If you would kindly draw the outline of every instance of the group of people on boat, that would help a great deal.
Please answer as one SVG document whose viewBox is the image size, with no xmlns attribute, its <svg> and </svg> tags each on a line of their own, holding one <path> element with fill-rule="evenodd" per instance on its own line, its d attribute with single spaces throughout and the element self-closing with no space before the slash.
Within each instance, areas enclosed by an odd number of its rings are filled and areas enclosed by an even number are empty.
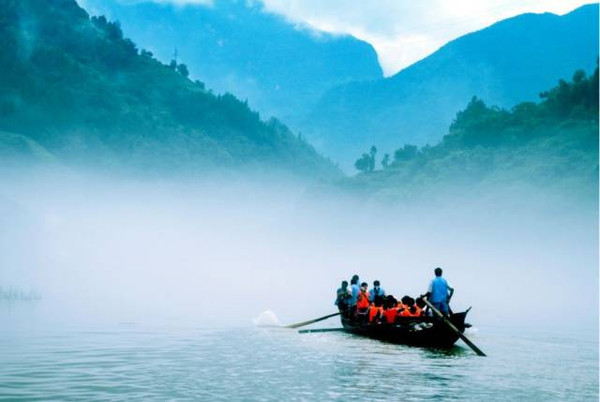
<svg viewBox="0 0 600 402">
<path fill-rule="evenodd" d="M 360 282 L 358 274 L 351 278 L 350 285 L 347 280 L 342 281 L 341 286 L 337 291 L 335 303 L 344 317 L 352 321 L 375 324 L 380 323 L 396 324 L 398 317 L 420 317 L 433 315 L 427 304 L 425 298 L 437 310 L 446 316 L 450 314 L 449 302 L 453 294 L 454 290 L 442 276 L 442 269 L 438 267 L 434 269 L 435 276 L 429 285 L 428 292 L 415 298 L 405 295 L 399 301 L 392 295 L 387 295 L 379 280 L 373 281 L 373 287 L 369 290 L 367 282 Z"/>
</svg>

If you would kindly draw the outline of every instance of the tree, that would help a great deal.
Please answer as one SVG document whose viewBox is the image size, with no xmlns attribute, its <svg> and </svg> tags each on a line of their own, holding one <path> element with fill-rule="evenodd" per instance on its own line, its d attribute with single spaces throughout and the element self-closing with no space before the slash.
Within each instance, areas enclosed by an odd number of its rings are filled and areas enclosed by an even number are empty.
<svg viewBox="0 0 600 402">
<path fill-rule="evenodd" d="M 370 149 L 369 153 L 363 153 L 361 157 L 355 163 L 355 168 L 363 173 L 370 172 L 374 171 L 375 167 L 375 157 L 377 153 L 377 148 L 373 145 Z"/>
<path fill-rule="evenodd" d="M 387 169 L 389 167 L 390 159 L 390 155 L 387 153 L 385 153 L 383 158 L 381 162 L 383 169 Z"/>
<path fill-rule="evenodd" d="M 171 61 L 168 67 L 173 70 L 176 70 L 177 68 L 177 62 L 175 60 L 171 60 Z"/>
<path fill-rule="evenodd" d="M 371 157 L 368 153 L 363 153 L 361 157 L 357 160 L 356 161 L 354 165 L 356 169 L 363 173 L 367 173 L 367 172 L 371 171 Z"/>
<path fill-rule="evenodd" d="M 394 155 L 394 159 L 396 162 L 407 161 L 411 160 L 412 159 L 417 155 L 418 151 L 418 150 L 417 146 L 413 145 L 406 144 L 404 147 L 399 149 L 395 151 Z"/>
<path fill-rule="evenodd" d="M 189 71 L 186 65 L 182 63 L 177 66 L 177 72 L 183 76 L 187 78 L 189 77 Z"/>
<path fill-rule="evenodd" d="M 369 171 L 374 171 L 375 167 L 375 157 L 377 153 L 377 149 L 374 145 L 370 148 L 370 152 L 369 154 L 370 160 Z"/>
</svg>

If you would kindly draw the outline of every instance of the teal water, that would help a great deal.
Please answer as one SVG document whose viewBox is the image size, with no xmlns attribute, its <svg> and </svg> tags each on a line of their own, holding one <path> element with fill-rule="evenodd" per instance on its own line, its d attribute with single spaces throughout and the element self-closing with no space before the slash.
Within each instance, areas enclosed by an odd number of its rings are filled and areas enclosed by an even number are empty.
<svg viewBox="0 0 600 402">
<path fill-rule="evenodd" d="M 488 327 L 479 328 L 472 338 L 489 356 L 477 357 L 463 343 L 448 352 L 393 345 L 340 333 L 299 334 L 293 330 L 246 327 L 204 328 L 197 326 L 122 324 L 71 326 L 34 325 L 2 319 L 0 335 L 0 398 L 6 400 L 377 400 L 456 400 L 589 401 L 598 400 L 598 348 L 597 333 L 562 333 Z"/>
</svg>

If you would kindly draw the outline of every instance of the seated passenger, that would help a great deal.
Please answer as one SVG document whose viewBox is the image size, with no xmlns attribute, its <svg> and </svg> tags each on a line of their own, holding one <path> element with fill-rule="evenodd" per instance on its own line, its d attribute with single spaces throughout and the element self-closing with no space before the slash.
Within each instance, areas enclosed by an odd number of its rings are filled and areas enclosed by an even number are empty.
<svg viewBox="0 0 600 402">
<path fill-rule="evenodd" d="M 421 312 L 421 309 L 416 306 L 415 301 L 414 299 L 408 296 L 403 296 L 402 300 L 404 307 L 404 308 L 400 314 L 401 316 L 406 317 L 416 317 L 420 316 Z"/>
<path fill-rule="evenodd" d="M 426 304 L 422 297 L 418 297 L 416 300 L 416 305 L 418 309 L 419 313 L 419 316 L 425 316 L 426 314 L 426 310 L 425 312 L 426 306 Z"/>
<path fill-rule="evenodd" d="M 397 301 L 391 294 L 385 297 L 383 304 L 383 317 L 388 324 L 393 324 L 395 321 L 398 312 L 397 307 Z"/>
<path fill-rule="evenodd" d="M 369 322 L 371 323 L 375 323 L 380 322 L 384 311 L 382 302 L 378 299 L 378 301 L 373 305 L 369 308 Z"/>
</svg>

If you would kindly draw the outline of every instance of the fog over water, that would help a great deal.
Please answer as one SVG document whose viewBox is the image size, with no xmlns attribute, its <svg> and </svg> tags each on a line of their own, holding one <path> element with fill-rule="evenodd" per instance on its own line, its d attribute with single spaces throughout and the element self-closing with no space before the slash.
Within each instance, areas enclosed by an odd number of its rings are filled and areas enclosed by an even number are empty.
<svg viewBox="0 0 600 402">
<path fill-rule="evenodd" d="M 378 278 L 389 294 L 415 296 L 424 292 L 436 266 L 441 266 L 448 281 L 457 290 L 451 304 L 455 311 L 474 306 L 468 320 L 479 328 L 539 326 L 548 331 L 582 327 L 597 335 L 598 315 L 598 222 L 596 202 L 577 203 L 567 197 L 505 190 L 487 195 L 444 197 L 430 203 L 392 204 L 356 201 L 344 196 L 313 197 L 302 182 L 232 178 L 227 185 L 218 179 L 202 180 L 115 179 L 101 176 L 58 172 L 3 175 L 0 190 L 0 287 L 36 292 L 43 298 L 29 306 L 40 324 L 105 323 L 184 323 L 202 327 L 236 327 L 253 325 L 251 320 L 270 308 L 283 323 L 305 320 L 336 311 L 333 301 L 338 283 L 356 273 L 370 284 Z"/>
</svg>

